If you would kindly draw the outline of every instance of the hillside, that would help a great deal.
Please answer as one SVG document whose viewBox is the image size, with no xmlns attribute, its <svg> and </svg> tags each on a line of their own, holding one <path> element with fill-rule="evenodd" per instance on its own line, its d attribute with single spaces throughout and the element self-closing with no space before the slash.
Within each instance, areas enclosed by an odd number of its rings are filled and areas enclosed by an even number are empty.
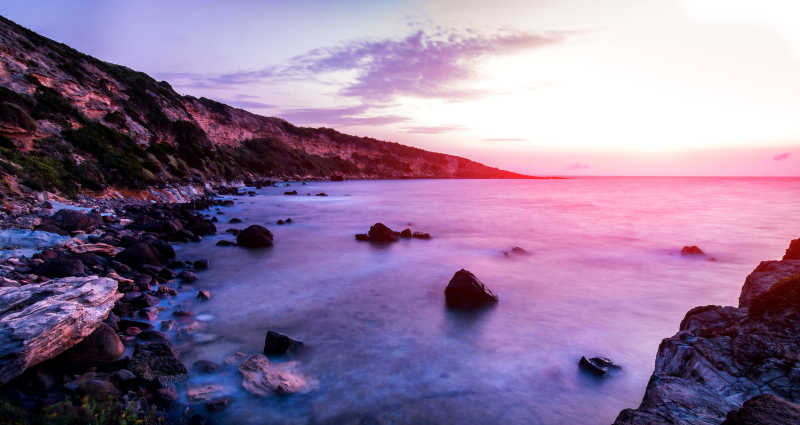
<svg viewBox="0 0 800 425">
<path fill-rule="evenodd" d="M 0 171 L 3 181 L 0 193 L 11 194 L 35 190 L 59 191 L 68 196 L 87 191 L 101 193 L 110 188 L 136 189 L 190 181 L 195 183 L 239 179 L 272 178 L 325 178 L 335 175 L 351 178 L 526 178 L 530 177 L 486 166 L 461 157 L 431 152 L 399 144 L 344 134 L 328 128 L 302 128 L 278 118 L 260 116 L 207 99 L 180 95 L 166 82 L 158 82 L 147 75 L 122 66 L 104 62 L 43 37 L 0 16 Z"/>
</svg>

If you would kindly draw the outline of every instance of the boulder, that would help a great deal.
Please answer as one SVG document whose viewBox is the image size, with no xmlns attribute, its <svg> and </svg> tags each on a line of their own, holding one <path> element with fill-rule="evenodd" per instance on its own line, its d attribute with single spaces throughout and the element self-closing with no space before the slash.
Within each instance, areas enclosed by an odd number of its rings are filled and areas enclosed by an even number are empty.
<svg viewBox="0 0 800 425">
<path fill-rule="evenodd" d="M 229 223 L 234 224 L 241 223 L 242 221 L 241 219 L 237 218 L 231 218 L 229 221 Z"/>
<path fill-rule="evenodd" d="M 786 251 L 783 260 L 800 260 L 800 238 L 791 241 L 788 249 Z"/>
<path fill-rule="evenodd" d="M 206 301 L 211 299 L 211 294 L 209 290 L 199 290 L 197 294 L 197 298 L 203 301 Z"/>
<path fill-rule="evenodd" d="M 789 402 L 779 397 L 769 394 L 756 396 L 744 403 L 740 409 L 729 412 L 725 420 L 721 425 L 773 425 L 800 424 L 800 405 Z"/>
<path fill-rule="evenodd" d="M 370 227 L 368 234 L 370 241 L 379 243 L 392 242 L 397 241 L 398 239 L 397 233 L 393 231 L 388 227 L 382 223 L 377 223 Z"/>
<path fill-rule="evenodd" d="M 418 239 L 427 240 L 431 239 L 431 235 L 429 233 L 423 232 L 413 232 L 412 237 L 413 238 Z"/>
<path fill-rule="evenodd" d="M 286 191 L 285 190 L 284 195 L 296 195 L 299 193 L 295 190 L 291 190 L 293 191 Z"/>
<path fill-rule="evenodd" d="M 409 229 L 407 228 L 400 232 L 400 237 L 405 238 L 411 238 L 412 236 L 412 231 Z"/>
<path fill-rule="evenodd" d="M 110 326 L 102 322 L 94 332 L 77 344 L 60 355 L 58 359 L 73 366 L 76 365 L 84 367 L 100 365 L 116 361 L 124 354 L 125 348 L 115 330 Z"/>
<path fill-rule="evenodd" d="M 266 335 L 263 353 L 266 355 L 284 355 L 299 352 L 303 347 L 303 343 L 299 341 L 294 340 L 287 336 L 273 331 L 268 331 Z"/>
<path fill-rule="evenodd" d="M 578 363 L 581 369 L 596 375 L 601 376 L 608 374 L 609 370 L 619 368 L 619 366 L 615 365 L 611 360 L 605 357 L 595 357 L 587 358 L 583 355 Z"/>
<path fill-rule="evenodd" d="M 99 225 L 103 224 L 103 219 L 99 214 L 70 209 L 61 209 L 51 216 L 42 219 L 41 226 L 55 226 L 60 229 L 67 232 L 80 231 L 88 231 Z"/>
<path fill-rule="evenodd" d="M 194 282 L 198 279 L 197 275 L 193 272 L 189 270 L 184 270 L 179 273 L 177 277 L 181 279 L 183 282 L 190 283 Z"/>
<path fill-rule="evenodd" d="M 445 294 L 447 305 L 452 308 L 470 310 L 493 304 L 498 302 L 498 296 L 495 294 L 482 282 L 473 274 L 465 269 L 461 269 L 454 274 L 445 290 Z"/>
<path fill-rule="evenodd" d="M 208 269 L 210 265 L 210 261 L 207 259 L 202 259 L 194 261 L 193 266 L 196 270 L 204 270 Z"/>
<path fill-rule="evenodd" d="M 706 254 L 698 247 L 693 245 L 691 246 L 684 246 L 681 250 L 681 255 L 702 255 Z"/>
<path fill-rule="evenodd" d="M 0 384 L 4 384 L 20 374 L 27 368 L 54 357 L 75 345 L 94 332 L 108 315 L 115 303 L 122 296 L 117 291 L 117 282 L 110 278 L 91 277 L 70 277 L 39 283 L 33 283 L 17 287 L 0 287 L 0 360 Z"/>
<path fill-rule="evenodd" d="M 269 230 L 259 225 L 251 225 L 240 232 L 237 236 L 237 244 L 249 248 L 259 248 L 271 246 L 273 245 L 273 235 Z"/>
<path fill-rule="evenodd" d="M 162 340 L 142 343 L 136 345 L 130 363 L 130 370 L 139 378 L 150 383 L 155 383 L 163 387 L 171 385 L 184 380 L 188 377 L 186 367 L 178 359 L 177 353 L 169 342 Z"/>
<path fill-rule="evenodd" d="M 60 256 L 62 257 L 46 260 L 35 269 L 35 273 L 41 275 L 52 278 L 57 278 L 73 276 L 82 276 L 85 272 L 85 267 L 82 261 L 74 257 Z"/>
<path fill-rule="evenodd" d="M 156 244 L 145 242 L 137 242 L 122 251 L 116 255 L 115 260 L 132 267 L 138 268 L 145 265 L 149 265 L 160 266 L 175 258 L 175 254 L 171 247 L 167 249 L 166 244 Z"/>
<path fill-rule="evenodd" d="M 764 410 L 758 405 L 768 406 L 778 402 L 774 400 L 760 400 L 753 406 L 743 407 L 744 402 L 760 394 L 774 394 L 796 404 L 800 399 L 800 375 L 797 364 L 797 354 L 800 349 L 800 274 L 791 272 L 800 269 L 800 261 L 796 260 L 762 262 L 748 277 L 740 295 L 740 307 L 704 306 L 691 309 L 681 323 L 677 334 L 662 341 L 657 352 L 654 372 L 649 381 L 642 401 L 638 409 L 624 409 L 617 418 L 615 425 L 686 424 L 721 424 L 728 416 L 730 424 L 758 424 L 763 422 L 747 420 L 749 412 Z M 737 422 L 741 412 L 744 422 Z M 779 423 L 797 423 L 787 420 Z"/>
<path fill-rule="evenodd" d="M 355 237 L 356 240 L 361 241 L 369 241 L 370 239 L 368 234 L 356 234 Z"/>
<path fill-rule="evenodd" d="M 291 364 L 283 363 L 279 365 L 273 365 L 264 355 L 256 354 L 246 358 L 239 368 L 239 372 L 243 375 L 242 384 L 243 388 L 254 395 L 261 396 L 268 396 L 274 394 L 291 394 L 306 391 L 309 387 L 309 383 L 307 379 L 291 371 Z"/>
</svg>

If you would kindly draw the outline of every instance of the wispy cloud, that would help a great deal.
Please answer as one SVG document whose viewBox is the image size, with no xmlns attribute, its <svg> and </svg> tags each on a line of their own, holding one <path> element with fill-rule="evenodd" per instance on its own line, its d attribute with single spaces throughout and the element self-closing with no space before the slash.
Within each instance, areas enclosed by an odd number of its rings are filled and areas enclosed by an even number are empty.
<svg viewBox="0 0 800 425">
<path fill-rule="evenodd" d="M 467 127 L 459 125 L 444 125 L 440 126 L 415 126 L 403 128 L 406 133 L 419 134 L 439 134 L 456 131 L 463 130 Z"/>
<path fill-rule="evenodd" d="M 564 167 L 568 170 L 576 170 L 587 169 L 591 168 L 589 164 L 579 162 L 575 162 L 575 163 L 570 164 L 566 167 Z"/>
<path fill-rule="evenodd" d="M 774 156 L 773 159 L 773 160 L 778 161 L 782 161 L 788 159 L 791 155 L 791 153 L 789 152 L 785 152 Z"/>
<path fill-rule="evenodd" d="M 301 124 L 320 124 L 336 126 L 373 125 L 380 125 L 393 124 L 408 121 L 409 118 L 397 115 L 365 115 L 373 107 L 370 105 L 358 105 L 360 106 L 321 108 L 303 108 L 282 110 L 278 115 L 283 118 L 289 121 Z"/>
<path fill-rule="evenodd" d="M 527 140 L 528 139 L 520 138 L 485 138 L 481 140 L 483 141 L 490 142 L 522 142 Z"/>
</svg>

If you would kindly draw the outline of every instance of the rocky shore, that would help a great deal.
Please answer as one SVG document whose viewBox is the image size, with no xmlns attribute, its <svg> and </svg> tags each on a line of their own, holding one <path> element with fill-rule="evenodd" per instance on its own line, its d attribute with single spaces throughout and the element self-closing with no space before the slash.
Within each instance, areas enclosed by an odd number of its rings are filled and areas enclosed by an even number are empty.
<svg viewBox="0 0 800 425">
<path fill-rule="evenodd" d="M 203 323 L 193 318 L 192 305 L 211 296 L 210 292 L 193 290 L 191 283 L 212 264 L 205 257 L 178 261 L 171 243 L 199 241 L 203 236 L 216 234 L 216 216 L 199 214 L 200 209 L 230 206 L 234 202 L 203 195 L 184 203 L 154 203 L 129 200 L 94 200 L 86 207 L 73 206 L 57 210 L 47 200 L 24 207 L 24 213 L 4 216 L 3 228 L 26 226 L 18 230 L 49 235 L 58 243 L 30 256 L 5 256 L 0 263 L 0 423 L 48 423 L 50 417 L 57 417 L 63 423 L 206 423 L 205 414 L 227 407 L 231 398 L 183 385 L 192 369 L 219 368 L 214 362 L 189 368 L 180 361 L 181 355 L 192 350 L 202 338 Z M 307 384 L 301 377 L 271 367 L 268 360 L 242 354 L 230 364 L 241 369 L 244 381 L 260 393 L 297 391 Z M 245 196 L 234 188 L 221 188 L 215 192 Z M 193 401 L 184 406 L 179 400 Z"/>
<path fill-rule="evenodd" d="M 659 347 L 654 372 L 650 379 L 642 402 L 638 408 L 622 410 L 614 425 L 650 425 L 683 424 L 687 425 L 748 424 L 774 425 L 796 423 L 800 410 L 800 382 L 800 239 L 795 239 L 781 261 L 762 261 L 745 280 L 738 307 L 708 306 L 697 307 L 689 311 L 681 323 L 677 334 L 662 341 Z"/>
</svg>

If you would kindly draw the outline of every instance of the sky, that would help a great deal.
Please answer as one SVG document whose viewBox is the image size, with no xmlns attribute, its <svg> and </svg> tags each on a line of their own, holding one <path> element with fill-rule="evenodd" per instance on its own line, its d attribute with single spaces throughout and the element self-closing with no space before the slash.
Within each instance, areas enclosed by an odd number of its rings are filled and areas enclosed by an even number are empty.
<svg viewBox="0 0 800 425">
<path fill-rule="evenodd" d="M 793 0 L 517 0 L 295 1 L 161 1 L 3 0 L 0 14 L 22 25 L 106 61 L 123 64 L 169 82 L 179 93 L 215 99 L 262 115 L 279 116 L 297 125 L 334 128 L 346 132 L 463 156 L 513 171 L 542 175 L 727 175 L 800 176 L 800 35 L 800 2 Z"/>
</svg>

